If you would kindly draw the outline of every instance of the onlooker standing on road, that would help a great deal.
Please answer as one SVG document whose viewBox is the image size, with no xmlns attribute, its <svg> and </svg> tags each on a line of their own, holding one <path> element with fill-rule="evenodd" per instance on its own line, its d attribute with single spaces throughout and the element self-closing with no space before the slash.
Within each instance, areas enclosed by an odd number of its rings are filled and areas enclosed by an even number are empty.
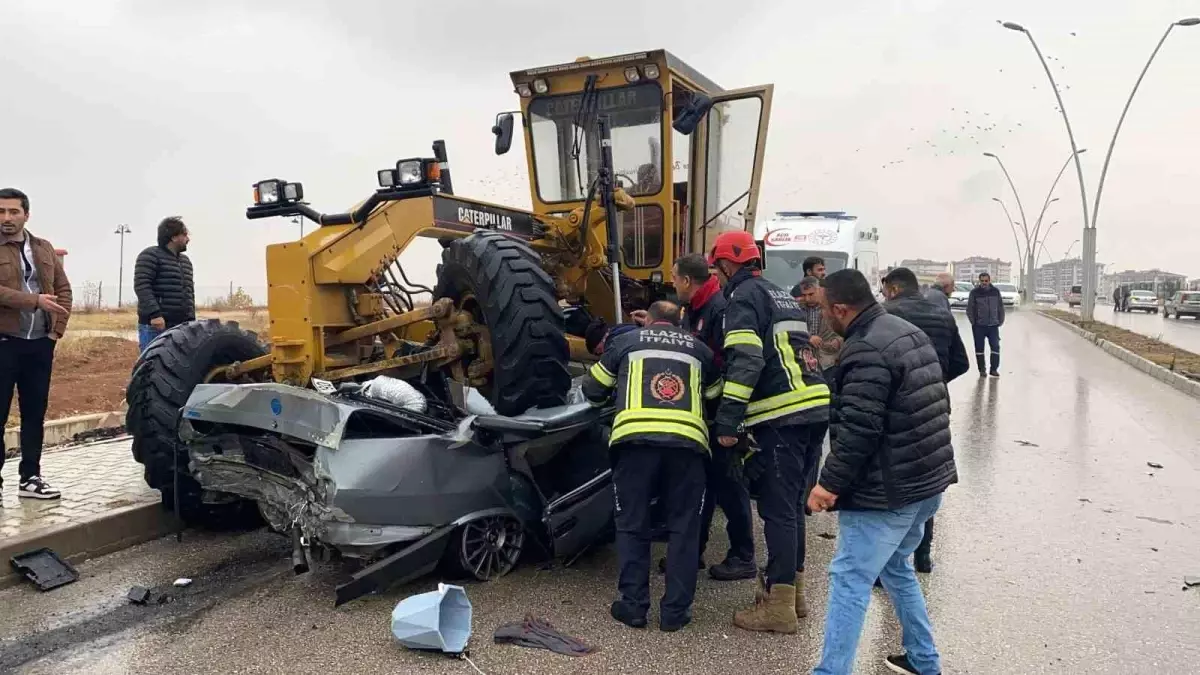
<svg viewBox="0 0 1200 675">
<path fill-rule="evenodd" d="M 938 510 L 943 492 L 957 480 L 948 416 L 948 397 L 935 348 L 921 330 L 897 316 L 890 315 L 874 301 L 870 285 L 861 273 L 853 269 L 834 272 L 823 282 L 825 317 L 846 340 L 840 359 L 839 381 L 830 406 L 831 449 L 808 504 L 813 511 L 839 510 L 838 548 L 830 567 L 830 589 L 821 662 L 813 672 L 822 675 L 851 674 L 874 580 L 880 579 L 888 593 L 902 627 L 905 654 L 887 657 L 888 666 L 896 672 L 927 675 L 942 672 L 922 592 L 908 559 L 921 541 L 925 522 Z"/>
<path fill-rule="evenodd" d="M 976 361 L 980 377 L 990 376 L 999 377 L 1000 345 L 999 329 L 1003 325 L 1005 318 L 1003 298 L 998 289 L 991 284 L 990 275 L 986 272 L 979 274 L 979 283 L 969 294 L 966 310 L 967 317 L 972 326 Z M 985 370 L 985 359 L 984 342 L 986 338 L 990 349 L 990 370 Z"/>
<path fill-rule="evenodd" d="M 918 327 L 929 339 L 937 351 L 943 382 L 947 383 L 969 371 L 970 363 L 955 320 L 948 309 L 944 310 L 937 300 L 920 295 L 918 281 L 914 273 L 906 268 L 896 268 L 883 278 L 883 291 L 888 300 L 883 307 L 888 313 L 901 318 Z M 932 569 L 931 550 L 934 523 L 932 516 L 926 524 L 924 535 L 914 554 L 914 562 L 917 572 L 930 573 Z M 935 286 L 934 293 L 945 296 Z M 947 411 L 951 404 L 947 397 Z"/>
<path fill-rule="evenodd" d="M 62 495 L 41 477 L 40 461 L 42 452 L 44 425 L 56 343 L 65 333 L 72 304 L 72 288 L 52 244 L 29 233 L 25 228 L 30 208 L 29 200 L 25 193 L 13 188 L 0 189 L 0 420 L 8 420 L 15 386 L 19 399 L 20 431 L 19 498 L 56 499 Z M 0 469 L 4 462 L 4 440 L 0 433 Z"/>
<path fill-rule="evenodd" d="M 135 260 L 134 287 L 138 300 L 138 328 L 139 346 L 142 351 L 158 334 L 171 327 L 195 320 L 195 301 L 192 263 L 184 253 L 190 240 L 188 229 L 179 217 L 168 217 L 160 222 L 157 229 L 157 244 L 142 251 Z"/>
<path fill-rule="evenodd" d="M 930 300 L 949 311 L 951 307 L 949 298 L 955 289 L 955 283 L 953 277 L 948 273 L 943 272 L 938 274 L 935 282 L 926 293 L 925 297 Z"/>
</svg>

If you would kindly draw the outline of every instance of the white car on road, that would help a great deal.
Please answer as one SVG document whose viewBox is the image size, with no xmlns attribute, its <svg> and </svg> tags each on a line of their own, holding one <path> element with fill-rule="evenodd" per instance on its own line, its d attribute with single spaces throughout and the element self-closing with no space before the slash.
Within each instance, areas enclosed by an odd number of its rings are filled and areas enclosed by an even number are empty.
<svg viewBox="0 0 1200 675">
<path fill-rule="evenodd" d="M 1057 303 L 1058 297 L 1054 291 L 1049 289 L 1040 289 L 1035 292 L 1035 302 L 1038 303 L 1048 304 L 1052 305 Z"/>
<path fill-rule="evenodd" d="M 964 282 L 955 282 L 955 289 L 949 297 L 951 309 L 965 309 L 967 305 L 969 294 L 973 287 L 972 283 Z"/>
<path fill-rule="evenodd" d="M 1002 297 L 1002 301 L 1005 306 L 1016 306 L 1020 304 L 1020 295 L 1015 285 L 1010 283 L 995 283 L 994 286 L 999 290 Z"/>
<path fill-rule="evenodd" d="M 1153 291 L 1143 290 L 1133 290 L 1130 294 L 1127 305 L 1126 311 L 1131 312 L 1136 310 L 1154 314 L 1159 314 L 1159 305 L 1157 296 Z"/>
</svg>

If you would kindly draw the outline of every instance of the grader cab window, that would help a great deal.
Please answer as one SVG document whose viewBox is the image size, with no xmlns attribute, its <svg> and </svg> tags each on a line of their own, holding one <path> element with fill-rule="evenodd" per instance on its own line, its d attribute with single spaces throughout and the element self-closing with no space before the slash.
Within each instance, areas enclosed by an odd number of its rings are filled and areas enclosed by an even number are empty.
<svg viewBox="0 0 1200 675">
<path fill-rule="evenodd" d="M 706 181 L 707 187 L 704 214 L 705 224 L 715 232 L 744 229 L 744 213 L 750 200 L 758 143 L 763 101 L 755 96 L 717 102 L 708 115 L 707 170 Z"/>
<path fill-rule="evenodd" d="M 539 197 L 548 203 L 584 200 L 591 185 L 597 177 L 600 162 L 599 145 L 594 115 L 589 119 L 580 118 L 585 94 L 579 92 L 565 95 L 536 97 L 528 107 L 536 179 Z M 662 90 L 655 82 L 603 89 L 595 91 L 593 112 L 610 116 L 613 160 L 617 184 L 633 196 L 654 195 L 662 189 Z"/>
</svg>

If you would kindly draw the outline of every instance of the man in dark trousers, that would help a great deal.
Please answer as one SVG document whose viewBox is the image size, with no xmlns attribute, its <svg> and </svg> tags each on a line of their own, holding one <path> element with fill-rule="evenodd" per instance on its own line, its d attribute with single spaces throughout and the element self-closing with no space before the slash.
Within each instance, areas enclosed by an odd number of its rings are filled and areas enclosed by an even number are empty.
<svg viewBox="0 0 1200 675">
<path fill-rule="evenodd" d="M 930 675 L 942 672 L 922 591 L 909 560 L 923 536 L 924 524 L 937 512 L 944 490 L 958 481 L 949 425 L 948 397 L 935 347 L 918 327 L 888 312 L 876 302 L 867 279 L 858 270 L 848 269 L 832 273 L 823 281 L 825 317 L 845 339 L 829 417 L 831 445 L 818 481 L 808 499 L 812 511 L 838 510 L 837 551 L 829 568 L 830 582 L 822 657 L 814 675 L 850 675 L 870 600 L 872 581 L 879 578 L 889 595 L 902 628 L 905 653 L 886 657 L 887 667 L 898 673 Z"/>
<path fill-rule="evenodd" d="M 28 232 L 25 227 L 30 213 L 30 202 L 26 194 L 14 188 L 0 189 L 0 420 L 7 420 L 15 387 L 19 398 L 21 459 L 19 466 L 18 498 L 57 499 L 62 495 L 41 477 L 41 461 L 44 426 L 51 380 L 55 346 L 65 332 L 72 303 L 71 285 L 52 244 Z M 0 469 L 4 462 L 4 442 L 0 433 Z M 2 480 L 0 476 L 0 507 L 2 507 Z"/>
<path fill-rule="evenodd" d="M 765 279 L 761 273 L 761 252 L 749 231 L 722 232 L 715 241 L 709 260 L 727 281 L 723 291 L 727 301 L 724 324 L 724 390 L 713 428 L 719 444 L 726 448 L 737 446 L 739 430 L 744 426 L 760 448 L 747 461 L 746 474 L 758 473 L 758 511 L 763 520 L 768 555 L 765 588 L 761 588 L 753 606 L 735 613 L 734 625 L 747 630 L 793 633 L 797 630 L 797 617 L 808 615 L 803 592 L 803 561 L 797 558 L 798 527 L 803 528 L 802 513 L 798 519 L 797 503 L 805 487 L 806 467 L 820 459 L 822 441 L 828 425 L 829 390 L 822 375 L 800 306 L 790 293 Z M 751 462 L 764 470 L 752 470 Z"/>
<path fill-rule="evenodd" d="M 134 287 L 138 302 L 138 326 L 139 348 L 144 351 L 148 344 L 163 331 L 174 326 L 195 320 L 195 301 L 192 263 L 184 253 L 190 240 L 188 229 L 179 217 L 168 217 L 160 222 L 157 229 L 157 244 L 142 251 L 136 259 L 134 273 Z"/>
<path fill-rule="evenodd" d="M 701 514 L 705 497 L 705 460 L 709 450 L 709 431 L 705 413 L 706 401 L 715 401 L 720 395 L 722 383 L 710 349 L 700 340 L 679 326 L 679 309 L 672 303 L 658 300 L 649 307 L 645 326 L 620 336 L 605 349 L 600 361 L 593 365 L 582 383 L 584 395 L 595 404 L 606 405 L 615 393 L 617 410 L 609 442 L 615 456 L 613 475 L 619 570 L 619 598 L 611 606 L 611 616 L 631 627 L 645 628 L 650 604 L 649 587 L 651 533 L 650 502 L 655 495 L 664 500 L 669 533 L 665 593 L 660 604 L 660 630 L 677 631 L 691 622 L 696 580 Z"/>
<path fill-rule="evenodd" d="M 956 323 L 950 311 L 926 296 L 921 295 L 917 278 L 911 270 L 901 267 L 893 270 L 883 278 L 883 291 L 888 300 L 883 306 L 888 313 L 906 320 L 920 329 L 931 341 L 937 353 L 944 384 L 970 371 L 970 363 Z M 917 573 L 930 573 L 932 569 L 931 548 L 933 533 L 933 518 L 926 522 L 924 535 L 914 554 L 914 563 Z M 947 397 L 947 409 L 951 405 Z"/>
<path fill-rule="evenodd" d="M 969 294 L 966 310 L 966 315 L 972 327 L 976 361 L 980 377 L 988 376 L 999 377 L 1000 347 L 1000 335 L 999 331 L 1005 320 L 1005 312 L 1001 293 L 991 282 L 990 275 L 986 272 L 979 274 L 979 283 Z M 985 355 L 984 346 L 985 338 L 990 348 L 990 370 L 985 370 Z"/>
</svg>

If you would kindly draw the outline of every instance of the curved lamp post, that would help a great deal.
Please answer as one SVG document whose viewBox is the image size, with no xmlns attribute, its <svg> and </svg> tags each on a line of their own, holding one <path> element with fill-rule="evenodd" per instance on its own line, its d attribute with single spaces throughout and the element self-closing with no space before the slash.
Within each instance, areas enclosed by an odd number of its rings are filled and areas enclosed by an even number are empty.
<svg viewBox="0 0 1200 675">
<path fill-rule="evenodd" d="M 1003 22 L 1003 27 L 1026 35 L 1035 51 L 1052 86 L 1068 134 L 1077 171 L 1084 220 L 1083 247 L 1084 281 L 1083 286 L 1084 296 L 1081 300 L 1081 319 L 1090 322 L 1093 318 L 1096 291 L 1095 264 L 1096 250 L 1095 233 L 1096 219 L 1089 220 L 1086 191 L 1078 149 L 1063 101 L 1051 71 L 1040 49 L 1029 30 L 1015 22 Z M 1101 189 L 1116 139 L 1127 112 L 1144 76 L 1170 32 L 1177 26 L 1186 27 L 1200 25 L 1200 17 L 1189 17 L 1170 24 L 1146 63 L 1129 96 L 1108 149 L 1097 192 L 1094 213 L 1099 204 Z"/>
<path fill-rule="evenodd" d="M 1020 241 L 1015 226 L 1016 221 L 1013 220 L 1004 203 L 1001 199 L 994 197 L 991 199 L 998 203 L 1002 208 L 1005 214 L 1006 218 L 1014 237 L 1014 242 L 1017 249 L 1019 265 L 1019 272 L 1022 276 L 1022 280 L 1024 280 L 1023 262 L 1024 258 L 1022 252 Z"/>
<path fill-rule="evenodd" d="M 1002 170 L 1017 202 L 1019 212 L 1021 216 L 1021 225 L 1025 240 L 1025 250 L 1026 258 L 1032 258 L 1032 249 L 1028 221 L 1025 214 L 1021 200 L 1009 173 L 999 156 L 990 152 L 985 152 L 983 156 L 995 159 Z M 1022 285 L 1025 291 L 1024 296 L 1027 302 L 1031 301 L 1033 290 L 1030 286 L 1028 275 L 1030 271 L 1029 260 L 1024 260 L 1020 266 L 1026 271 L 1022 275 Z"/>
</svg>

